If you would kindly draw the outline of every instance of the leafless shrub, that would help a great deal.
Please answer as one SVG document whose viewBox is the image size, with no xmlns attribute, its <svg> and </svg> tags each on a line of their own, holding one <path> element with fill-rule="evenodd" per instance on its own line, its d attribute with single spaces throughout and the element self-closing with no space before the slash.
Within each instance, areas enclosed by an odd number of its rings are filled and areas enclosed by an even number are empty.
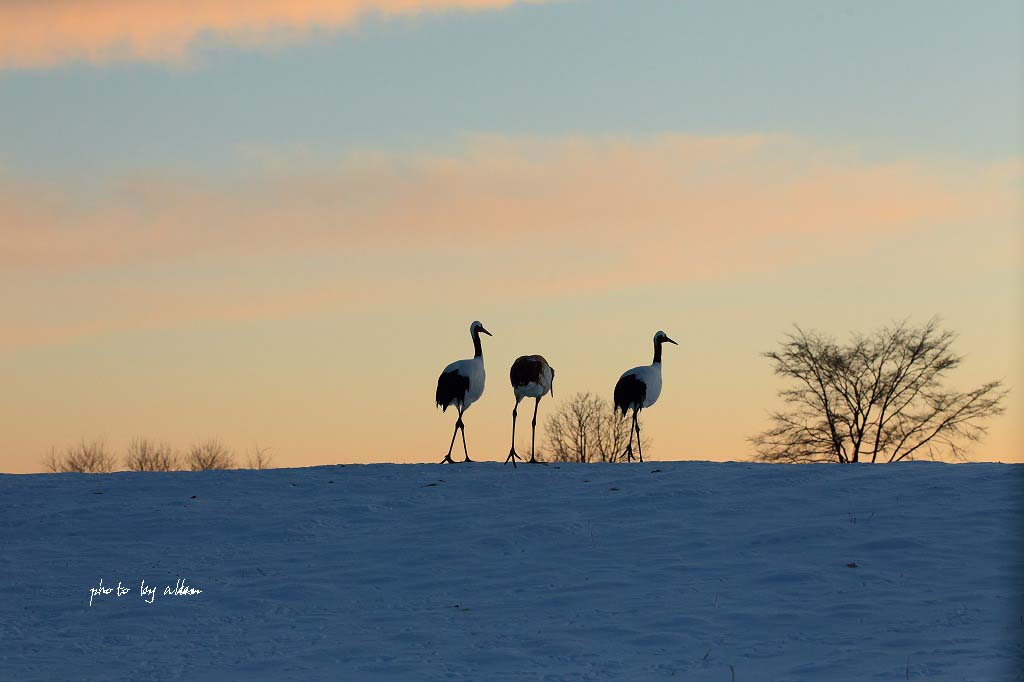
<svg viewBox="0 0 1024 682">
<path fill-rule="evenodd" d="M 946 374 L 960 365 L 962 358 L 951 350 L 956 334 L 942 330 L 934 318 L 919 328 L 902 323 L 866 334 L 854 334 L 847 344 L 799 327 L 783 341 L 779 350 L 763 354 L 774 363 L 775 373 L 793 382 L 779 393 L 789 409 L 771 414 L 772 427 L 752 438 L 759 460 L 773 462 L 895 462 L 920 456 L 966 458 L 965 443 L 977 442 L 987 433 L 982 421 L 1002 413 L 1006 392 L 999 381 L 991 381 L 964 393 L 944 386 Z"/>
<path fill-rule="evenodd" d="M 555 412 L 547 418 L 545 426 L 546 444 L 544 451 L 550 461 L 584 462 L 615 462 L 619 461 L 630 439 L 631 418 L 626 418 L 615 412 L 611 403 L 589 393 L 577 393 L 559 405 Z M 644 435 L 643 444 L 645 449 L 650 447 L 650 440 Z"/>
<path fill-rule="evenodd" d="M 62 454 L 57 453 L 56 449 L 52 449 L 48 456 L 44 459 L 44 464 L 49 471 L 56 472 L 107 473 L 114 471 L 116 464 L 116 459 L 106 448 L 105 444 L 100 440 L 88 441 L 82 440 L 78 445 L 67 448 Z"/>
<path fill-rule="evenodd" d="M 216 469 L 229 469 L 234 468 L 234 455 L 218 440 L 213 439 L 193 445 L 189 450 L 186 456 L 186 463 L 190 469 L 194 471 Z"/>
<path fill-rule="evenodd" d="M 177 455 L 168 444 L 159 444 L 144 438 L 136 438 L 130 442 L 125 459 L 127 469 L 133 471 L 171 471 L 177 469 Z"/>
<path fill-rule="evenodd" d="M 262 448 L 258 446 L 254 446 L 254 448 L 249 452 L 247 460 L 247 468 L 259 470 L 273 468 L 273 463 L 272 458 L 269 453 L 270 448 Z"/>
</svg>

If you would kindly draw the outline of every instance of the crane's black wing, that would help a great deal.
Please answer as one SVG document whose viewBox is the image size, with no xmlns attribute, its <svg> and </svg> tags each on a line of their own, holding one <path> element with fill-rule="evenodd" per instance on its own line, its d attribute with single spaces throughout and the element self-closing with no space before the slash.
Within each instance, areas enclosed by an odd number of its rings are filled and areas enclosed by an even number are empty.
<svg viewBox="0 0 1024 682">
<path fill-rule="evenodd" d="M 647 389 L 647 384 L 634 374 L 626 374 L 620 378 L 616 384 L 614 391 L 614 403 L 615 409 L 621 411 L 624 416 L 628 410 L 641 408 L 645 402 Z"/>
<path fill-rule="evenodd" d="M 451 370 L 441 374 L 438 380 L 436 392 L 436 403 L 444 412 L 450 405 L 459 405 L 463 403 L 469 388 L 469 377 L 460 373 L 456 370 Z"/>
<path fill-rule="evenodd" d="M 513 387 L 519 387 L 528 385 L 530 383 L 540 383 L 540 379 L 544 368 L 548 363 L 542 356 L 538 355 L 521 356 L 514 362 L 510 370 L 510 380 Z"/>
</svg>

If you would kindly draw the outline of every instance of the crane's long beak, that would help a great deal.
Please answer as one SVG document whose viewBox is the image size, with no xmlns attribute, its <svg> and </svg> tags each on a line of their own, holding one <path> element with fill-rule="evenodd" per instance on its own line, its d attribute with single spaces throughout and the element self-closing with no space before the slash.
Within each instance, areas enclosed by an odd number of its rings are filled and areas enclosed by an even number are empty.
<svg viewBox="0 0 1024 682">
<path fill-rule="evenodd" d="M 489 336 L 494 336 L 482 326 L 479 328 L 479 332 L 485 334 Z"/>
<path fill-rule="evenodd" d="M 666 336 L 665 338 L 664 336 L 663 342 L 665 342 L 670 343 L 674 345 L 679 345 L 679 344 L 670 338 Z"/>
<path fill-rule="evenodd" d="M 549 388 L 551 397 L 553 398 L 554 397 L 554 393 L 553 386 L 554 377 L 552 375 L 551 384 Z"/>
</svg>

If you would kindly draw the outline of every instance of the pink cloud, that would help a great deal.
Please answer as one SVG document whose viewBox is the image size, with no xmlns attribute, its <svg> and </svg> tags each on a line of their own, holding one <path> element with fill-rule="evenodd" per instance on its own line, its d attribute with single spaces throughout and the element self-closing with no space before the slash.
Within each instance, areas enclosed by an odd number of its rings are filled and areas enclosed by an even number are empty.
<svg viewBox="0 0 1024 682">
<path fill-rule="evenodd" d="M 438 304 L 445 293 L 435 286 L 438 268 L 454 268 L 473 284 L 473 293 L 499 299 L 513 289 L 561 296 L 774 271 L 829 257 L 846 265 L 899 235 L 927 235 L 943 225 L 1012 225 L 1022 217 L 1016 190 L 1024 173 L 1020 163 L 989 165 L 867 161 L 794 139 L 757 136 L 709 138 L 661 135 L 645 138 L 476 138 L 445 154 L 358 154 L 341 159 L 279 158 L 263 175 L 203 180 L 187 175 L 134 177 L 83 201 L 59 187 L 40 187 L 9 176 L 0 187 L 0 267 L 0 304 L 7 298 L 9 335 L 19 346 L 43 339 L 69 338 L 138 326 L 185 324 L 190 319 L 261 319 L 327 308 L 400 301 L 423 305 Z M 53 312 L 65 305 L 88 319 L 77 322 Z"/>
<path fill-rule="evenodd" d="M 365 14 L 404 15 L 434 11 L 498 9 L 524 0 L 207 0 L 201 2 L 179 2 L 171 0 L 7 0 L 0 4 L 0 67 L 30 68 L 51 66 L 69 60 L 100 62 L 128 59 L 155 61 L 179 61 L 185 58 L 191 44 L 199 37 L 209 35 L 241 44 L 258 44 L 296 39 L 319 29 L 335 29 L 350 26 Z"/>
</svg>

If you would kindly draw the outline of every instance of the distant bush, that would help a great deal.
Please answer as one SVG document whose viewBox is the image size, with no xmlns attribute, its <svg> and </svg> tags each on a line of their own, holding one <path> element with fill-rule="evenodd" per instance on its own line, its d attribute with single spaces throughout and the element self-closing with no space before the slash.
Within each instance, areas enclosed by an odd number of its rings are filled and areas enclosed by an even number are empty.
<svg viewBox="0 0 1024 682">
<path fill-rule="evenodd" d="M 234 453 L 216 438 L 195 444 L 182 456 L 168 444 L 137 436 L 130 442 L 124 455 L 123 466 L 125 470 L 161 472 L 187 469 L 192 471 L 236 468 Z M 83 441 L 60 452 L 54 447 L 43 460 L 45 470 L 57 473 L 63 472 L 108 473 L 118 469 L 118 457 L 108 450 L 102 440 Z M 247 467 L 253 469 L 265 469 L 274 467 L 269 449 L 256 446 L 247 453 Z"/>
<path fill-rule="evenodd" d="M 261 448 L 256 446 L 249 453 L 247 461 L 247 468 L 259 470 L 272 468 L 273 464 L 272 459 L 269 453 L 269 448 Z"/>
<path fill-rule="evenodd" d="M 100 440 L 95 440 L 90 442 L 83 440 L 78 445 L 67 448 L 63 453 L 59 453 L 53 448 L 48 456 L 43 463 L 50 472 L 108 473 L 114 471 L 116 464 L 116 458 L 106 448 L 105 444 Z"/>
<path fill-rule="evenodd" d="M 125 458 L 126 468 L 131 471 L 171 471 L 178 468 L 177 464 L 178 456 L 168 444 L 159 444 L 144 438 L 136 438 L 130 442 Z"/>
<path fill-rule="evenodd" d="M 545 427 L 547 444 L 544 450 L 549 460 L 559 462 L 613 462 L 624 461 L 622 455 L 632 436 L 631 421 L 616 412 L 612 404 L 591 393 L 577 393 L 559 404 L 555 411 L 547 419 Z M 643 448 L 650 450 L 651 443 L 648 437 L 643 435 Z"/>
<path fill-rule="evenodd" d="M 233 453 L 215 438 L 207 441 L 193 445 L 189 450 L 186 456 L 186 463 L 192 471 L 218 469 L 230 469 L 235 467 Z"/>
</svg>

